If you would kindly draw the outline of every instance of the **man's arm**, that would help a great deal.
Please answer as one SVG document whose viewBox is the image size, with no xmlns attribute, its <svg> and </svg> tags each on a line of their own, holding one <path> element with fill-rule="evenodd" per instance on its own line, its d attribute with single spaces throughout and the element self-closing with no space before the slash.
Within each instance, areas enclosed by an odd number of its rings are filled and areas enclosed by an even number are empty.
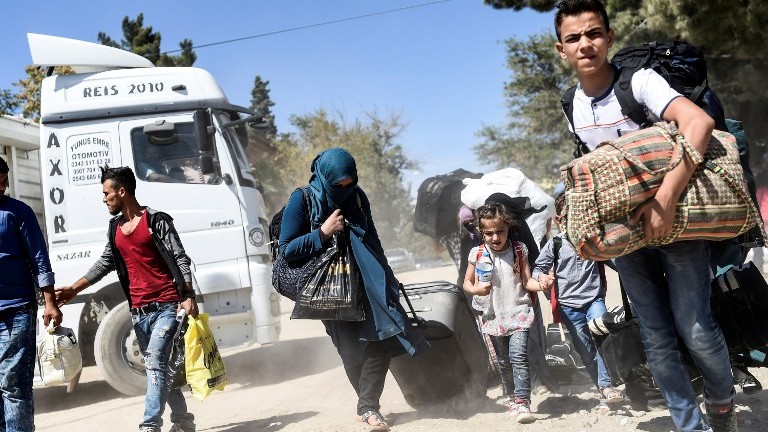
<svg viewBox="0 0 768 432">
<path fill-rule="evenodd" d="M 681 164 L 667 174 L 664 178 L 654 198 L 644 203 L 638 207 L 630 221 L 631 225 L 643 218 L 644 224 L 644 233 L 647 238 L 657 238 L 671 234 L 675 214 L 676 204 L 694 173 L 698 164 L 686 153 Z M 678 97 L 673 99 L 663 113 L 662 118 L 667 121 L 674 121 L 687 142 L 703 156 L 707 150 L 714 126 L 714 120 L 700 108 L 685 97 Z"/>
<path fill-rule="evenodd" d="M 60 306 L 70 301 L 80 292 L 101 279 L 110 272 L 115 269 L 113 253 L 112 252 L 110 242 L 108 241 L 100 258 L 92 266 L 87 273 L 73 284 L 69 286 L 62 286 L 55 289 L 57 304 Z"/>
<path fill-rule="evenodd" d="M 62 321 L 62 314 L 57 305 L 53 285 L 55 281 L 54 274 L 52 270 L 48 253 L 46 247 L 44 237 L 33 211 L 29 207 L 25 207 L 25 211 L 20 216 L 19 232 L 24 244 L 24 248 L 27 254 L 26 258 L 35 277 L 37 285 L 43 294 L 44 300 L 44 305 L 43 320 L 46 327 L 52 320 L 59 325 Z"/>
</svg>

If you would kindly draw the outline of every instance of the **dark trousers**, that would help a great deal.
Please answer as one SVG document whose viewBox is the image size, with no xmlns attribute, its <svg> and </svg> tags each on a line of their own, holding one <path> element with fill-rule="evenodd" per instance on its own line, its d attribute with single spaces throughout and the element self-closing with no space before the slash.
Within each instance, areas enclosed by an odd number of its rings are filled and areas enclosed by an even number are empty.
<svg viewBox="0 0 768 432">
<path fill-rule="evenodd" d="M 366 341 L 360 340 L 359 323 L 343 321 L 323 321 L 326 331 L 331 338 L 341 359 L 348 378 L 358 396 L 357 414 L 361 415 L 370 410 L 380 410 L 380 400 L 393 351 L 394 337 L 381 341 Z"/>
</svg>

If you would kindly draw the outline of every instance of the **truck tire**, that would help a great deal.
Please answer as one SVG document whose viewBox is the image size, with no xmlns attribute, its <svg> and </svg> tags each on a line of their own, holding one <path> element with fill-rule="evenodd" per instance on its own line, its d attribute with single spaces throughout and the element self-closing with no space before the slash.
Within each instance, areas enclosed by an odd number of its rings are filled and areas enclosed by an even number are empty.
<svg viewBox="0 0 768 432">
<path fill-rule="evenodd" d="M 99 370 L 107 383 L 117 391 L 126 395 L 135 396 L 146 394 L 146 374 L 143 357 L 136 338 L 130 317 L 128 302 L 126 301 L 121 303 L 108 312 L 101 322 L 95 335 L 94 350 L 95 361 Z"/>
</svg>

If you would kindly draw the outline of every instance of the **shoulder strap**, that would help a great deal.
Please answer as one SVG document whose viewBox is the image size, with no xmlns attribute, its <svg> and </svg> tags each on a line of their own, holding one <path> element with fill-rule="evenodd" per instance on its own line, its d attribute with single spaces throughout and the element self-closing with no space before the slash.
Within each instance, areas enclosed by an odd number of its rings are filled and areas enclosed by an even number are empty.
<svg viewBox="0 0 768 432">
<path fill-rule="evenodd" d="M 631 80 L 635 70 L 631 68 L 622 67 L 619 72 L 619 78 L 614 84 L 614 92 L 621 107 L 622 114 L 623 114 L 641 127 L 646 127 L 650 123 L 648 117 L 647 112 L 644 106 L 637 102 L 632 91 Z"/>
<path fill-rule="evenodd" d="M 556 235 L 553 239 L 553 285 L 550 291 L 550 304 L 554 323 L 561 323 L 558 304 L 559 302 L 559 294 L 557 274 L 557 268 L 559 260 L 559 252 L 562 245 L 562 239 Z"/>
<path fill-rule="evenodd" d="M 561 103 L 563 111 L 571 127 L 575 148 L 573 154 L 574 158 L 579 158 L 590 151 L 585 142 L 581 140 L 581 139 L 575 131 L 575 128 L 573 118 L 573 103 L 577 86 L 575 85 L 567 89 L 564 93 L 561 99 Z"/>
</svg>

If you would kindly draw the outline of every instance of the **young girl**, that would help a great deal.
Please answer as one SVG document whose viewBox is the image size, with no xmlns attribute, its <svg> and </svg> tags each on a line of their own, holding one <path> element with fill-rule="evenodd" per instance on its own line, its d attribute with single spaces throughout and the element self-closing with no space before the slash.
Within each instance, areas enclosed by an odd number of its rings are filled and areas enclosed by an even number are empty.
<svg viewBox="0 0 768 432">
<path fill-rule="evenodd" d="M 528 252 L 526 247 L 523 243 L 511 240 L 521 223 L 499 203 L 492 202 L 477 209 L 477 223 L 485 243 L 472 249 L 468 258 L 469 263 L 464 281 L 464 291 L 474 295 L 472 303 L 473 307 L 481 312 L 481 331 L 490 336 L 497 354 L 504 393 L 510 401 L 509 412 L 516 416 L 518 423 L 529 423 L 535 420 L 530 411 L 530 383 L 527 353 L 528 331 L 534 319 L 531 296 L 524 288 L 531 274 L 527 258 Z M 493 262 L 493 268 L 489 283 L 481 281 L 476 273 L 476 263 L 489 259 Z"/>
</svg>

